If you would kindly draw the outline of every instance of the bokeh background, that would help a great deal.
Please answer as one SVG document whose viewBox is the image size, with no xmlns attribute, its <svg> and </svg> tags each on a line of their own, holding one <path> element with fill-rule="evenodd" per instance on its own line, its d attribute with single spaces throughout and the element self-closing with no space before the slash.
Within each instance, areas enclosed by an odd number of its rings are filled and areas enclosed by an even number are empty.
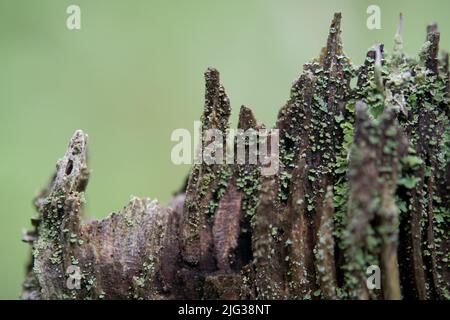
<svg viewBox="0 0 450 320">
<path fill-rule="evenodd" d="M 357 65 L 362 62 L 367 49 L 377 42 L 385 42 L 387 50 L 391 50 L 399 12 L 405 14 L 404 35 L 406 51 L 413 56 L 420 48 L 424 40 L 426 23 L 437 21 L 441 31 L 441 48 L 450 50 L 450 0 L 387 0 L 383 1 L 347 0 L 312 1 L 290 0 L 192 0 L 188 1 L 162 0 L 39 0 L 0 0 L 0 299 L 14 299 L 18 297 L 30 248 L 20 241 L 21 230 L 30 226 L 29 219 L 33 213 L 31 201 L 38 189 L 45 184 L 54 170 L 56 160 L 63 155 L 69 138 L 76 129 L 83 129 L 89 134 L 91 179 L 87 192 L 87 216 L 101 218 L 125 205 L 131 195 L 149 196 L 165 203 L 180 186 L 190 166 L 175 166 L 170 159 L 170 152 L 175 143 L 170 141 L 170 133 L 177 128 L 193 129 L 193 121 L 199 119 L 203 104 L 203 72 L 209 65 L 218 68 L 234 109 L 232 118 L 235 125 L 240 105 L 245 104 L 253 108 L 259 121 L 272 125 L 279 109 L 288 98 L 291 81 L 300 74 L 305 62 L 318 55 L 326 40 L 328 26 L 334 12 L 343 12 L 343 39 L 346 52 Z M 66 28 L 66 7 L 74 3 L 81 7 L 82 30 L 72 32 Z M 382 30 L 368 30 L 366 26 L 366 9 L 372 3 L 381 7 Z"/>
</svg>

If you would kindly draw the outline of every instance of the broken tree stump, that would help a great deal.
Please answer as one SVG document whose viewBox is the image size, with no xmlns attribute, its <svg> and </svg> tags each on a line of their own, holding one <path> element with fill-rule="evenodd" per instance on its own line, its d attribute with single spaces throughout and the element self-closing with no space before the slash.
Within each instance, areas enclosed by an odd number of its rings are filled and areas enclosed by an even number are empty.
<svg viewBox="0 0 450 320">
<path fill-rule="evenodd" d="M 279 172 L 271 176 L 262 175 L 259 164 L 197 164 L 193 166 L 186 185 L 166 207 L 149 198 L 134 198 L 119 212 L 99 221 L 82 221 L 84 194 L 89 178 L 86 154 L 88 136 L 79 130 L 74 134 L 52 180 L 35 199 L 37 214 L 32 220 L 34 229 L 23 236 L 32 246 L 32 255 L 22 294 L 22 299 L 402 299 L 450 299 L 450 280 L 449 255 L 450 173 L 449 83 L 448 54 L 438 59 L 439 33 L 435 25 L 428 26 L 426 41 L 417 59 L 408 57 L 402 52 L 401 19 L 392 54 L 385 54 L 382 44 L 370 49 L 363 65 L 356 69 L 343 51 L 340 35 L 341 14 L 335 14 L 326 45 L 319 58 L 305 65 L 303 74 L 294 82 L 288 102 L 281 108 L 276 125 L 280 135 Z M 206 89 L 202 128 L 224 130 L 228 127 L 231 106 L 216 69 L 208 69 L 205 74 Z M 250 108 L 242 106 L 238 126 L 243 130 L 265 128 L 256 121 Z M 376 266 L 381 272 L 381 289 L 370 289 L 367 284 L 367 268 Z M 79 288 L 68 287 L 68 267 L 78 267 Z"/>
</svg>

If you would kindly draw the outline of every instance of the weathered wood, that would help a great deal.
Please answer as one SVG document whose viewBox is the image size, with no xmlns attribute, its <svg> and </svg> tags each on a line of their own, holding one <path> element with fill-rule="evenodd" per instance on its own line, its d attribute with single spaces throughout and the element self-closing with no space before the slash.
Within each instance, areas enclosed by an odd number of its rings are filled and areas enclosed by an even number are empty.
<svg viewBox="0 0 450 320">
<path fill-rule="evenodd" d="M 65 155 L 58 163 L 55 176 L 35 199 L 37 215 L 33 220 L 34 229 L 23 236 L 33 246 L 33 252 L 22 294 L 23 299 L 362 299 L 449 299 L 450 273 L 449 267 L 450 177 L 449 79 L 448 55 L 438 60 L 439 35 L 436 24 L 428 27 L 426 41 L 418 59 L 408 58 L 402 51 L 402 19 L 399 26 L 392 55 L 386 54 L 380 44 L 368 51 L 364 65 L 356 70 L 343 52 L 341 38 L 341 14 L 336 14 L 331 24 L 328 41 L 319 58 L 305 65 L 304 72 L 293 84 L 290 98 L 280 110 L 275 128 L 279 129 L 280 145 L 279 172 L 271 176 L 261 175 L 262 164 L 198 164 L 193 166 L 186 185 L 165 207 L 147 198 L 134 198 L 119 212 L 99 221 L 83 221 L 82 216 L 84 194 L 89 176 L 87 165 L 87 135 L 78 130 L 71 139 Z M 201 129 L 228 129 L 231 106 L 216 69 L 208 69 L 205 74 L 206 89 Z M 244 130 L 265 128 L 255 118 L 250 108 L 242 106 L 237 127 Z M 381 290 L 367 287 L 367 267 L 376 265 L 381 269 Z M 80 289 L 66 285 L 72 276 L 67 270 L 75 265 L 80 271 Z M 206 148 L 212 140 L 202 137 L 201 145 Z M 351 80 L 357 77 L 356 87 L 351 87 Z"/>
</svg>

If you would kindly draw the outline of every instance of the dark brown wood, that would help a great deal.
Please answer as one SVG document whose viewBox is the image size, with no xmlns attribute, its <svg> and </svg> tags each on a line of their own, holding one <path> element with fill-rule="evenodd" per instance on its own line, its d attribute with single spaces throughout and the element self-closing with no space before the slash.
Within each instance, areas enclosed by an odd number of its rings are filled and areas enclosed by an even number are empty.
<svg viewBox="0 0 450 320">
<path fill-rule="evenodd" d="M 54 177 L 35 199 L 37 215 L 32 221 L 35 228 L 24 235 L 24 240 L 32 245 L 33 251 L 22 292 L 22 299 L 402 299 L 449 299 L 450 273 L 449 269 L 450 149 L 448 55 L 438 60 L 439 35 L 436 24 L 428 27 L 426 41 L 418 59 L 407 58 L 402 51 L 401 21 L 392 56 L 387 54 L 379 44 L 369 51 L 363 66 L 357 69 L 343 52 L 341 38 L 341 15 L 335 13 L 326 45 L 319 58 L 305 65 L 304 71 L 293 84 L 290 98 L 280 110 L 275 128 L 279 130 L 280 144 L 279 170 L 274 176 L 261 175 L 262 164 L 195 164 L 190 172 L 187 183 L 166 206 L 147 198 L 133 198 L 122 210 L 99 221 L 84 220 L 82 216 L 84 195 L 89 177 L 87 162 L 87 135 L 78 130 L 71 139 L 65 155 L 58 163 Z M 205 73 L 206 90 L 201 129 L 217 129 L 223 132 L 228 128 L 231 106 L 217 70 L 210 68 Z M 256 119 L 249 107 L 240 108 L 238 127 L 244 130 L 265 128 Z M 369 266 L 380 267 L 381 289 L 371 289 L 367 284 Z M 200 143 L 205 148 L 212 141 L 205 137 Z M 68 282 L 79 280 L 80 288 L 73 288 Z M 78 267 L 77 278 L 70 270 Z M 356 87 L 350 84 L 357 77 Z"/>
</svg>

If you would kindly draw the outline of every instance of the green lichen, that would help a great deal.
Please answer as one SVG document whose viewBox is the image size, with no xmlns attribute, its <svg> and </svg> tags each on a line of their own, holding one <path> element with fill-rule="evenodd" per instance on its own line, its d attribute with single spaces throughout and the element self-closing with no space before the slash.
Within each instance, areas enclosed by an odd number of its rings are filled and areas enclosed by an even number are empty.
<svg viewBox="0 0 450 320">
<path fill-rule="evenodd" d="M 243 192 L 242 206 L 242 210 L 247 217 L 251 218 L 255 215 L 258 203 L 259 198 L 260 182 L 260 174 L 259 169 L 251 167 L 245 166 L 240 166 L 238 170 L 236 185 L 239 191 Z"/>
<path fill-rule="evenodd" d="M 206 216 L 209 217 L 213 216 L 215 212 L 219 205 L 219 203 L 221 199 L 225 193 L 227 189 L 229 180 L 232 174 L 232 171 L 227 167 L 223 167 L 218 173 L 218 181 L 217 186 L 214 192 L 213 193 L 211 198 L 205 211 Z"/>
</svg>

